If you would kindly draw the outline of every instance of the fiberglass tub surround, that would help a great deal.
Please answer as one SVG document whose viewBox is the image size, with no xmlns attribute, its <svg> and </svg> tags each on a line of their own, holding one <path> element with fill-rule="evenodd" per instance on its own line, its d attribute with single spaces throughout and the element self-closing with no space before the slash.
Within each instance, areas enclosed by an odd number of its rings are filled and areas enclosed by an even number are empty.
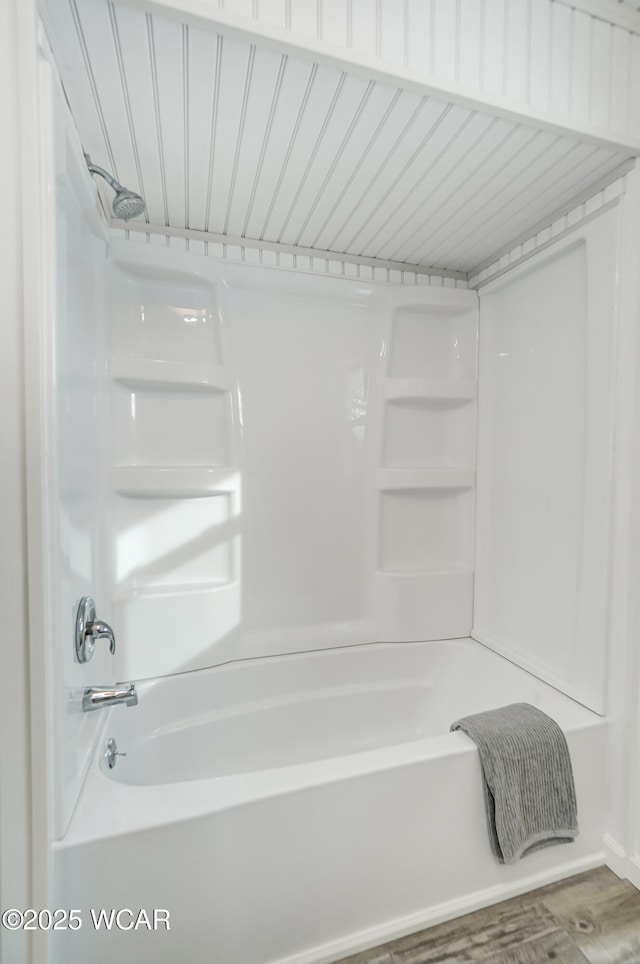
<svg viewBox="0 0 640 964">
<path fill-rule="evenodd" d="M 150 901 L 173 912 L 171 936 L 145 934 L 159 963 L 180 953 L 199 963 L 212 953 L 235 964 L 313 964 L 602 862 L 605 721 L 583 707 L 465 637 L 471 630 L 477 311 L 474 294 L 457 290 L 385 288 L 346 279 L 312 279 L 249 266 L 217 266 L 205 257 L 112 243 L 107 341 L 113 466 L 111 470 L 113 620 L 119 640 L 117 678 L 139 680 L 139 706 L 111 712 L 70 827 L 54 853 L 58 901 L 109 906 Z M 576 776 L 581 834 L 575 844 L 539 851 L 507 870 L 495 864 L 487 841 L 478 756 L 470 740 L 447 729 L 461 715 L 522 699 L 552 714 L 567 734 Z M 97 961 L 139 953 L 141 935 L 86 932 L 71 945 L 70 935 L 55 936 L 56 964 L 89 955 Z M 114 737 L 123 756 L 109 772 L 102 759 L 107 737 Z M 554 355 L 552 316 L 536 348 Z M 126 882 L 115 868 L 135 854 Z M 548 368 L 547 391 L 563 372 Z M 97 881 L 90 870 L 98 862 L 104 868 Z M 533 369 L 519 376 L 524 391 Z"/>
<path fill-rule="evenodd" d="M 171 935 L 144 935 L 159 963 L 181 953 L 198 962 L 213 953 L 237 964 L 314 964 L 602 862 L 606 721 L 472 640 L 414 641 L 448 618 L 452 638 L 460 618 L 471 619 L 473 448 L 475 410 L 476 308 L 467 292 L 376 288 L 345 279 L 314 279 L 320 297 L 309 301 L 310 280 L 249 266 L 214 269 L 205 257 L 112 245 L 117 284 L 109 312 L 135 311 L 132 328 L 111 327 L 110 362 L 116 373 L 108 388 L 120 401 L 110 412 L 130 429 L 114 432 L 114 460 L 111 498 L 126 524 L 112 530 L 114 573 L 138 559 L 114 594 L 114 622 L 122 644 L 119 677 L 139 679 L 139 707 L 111 714 L 68 832 L 55 851 L 56 892 L 60 901 L 105 906 L 151 901 L 174 914 Z M 575 844 L 539 851 L 509 869 L 495 864 L 487 840 L 478 755 L 464 734 L 447 732 L 454 718 L 519 699 L 553 715 L 567 735 L 576 776 L 581 834 Z M 137 405 L 149 420 L 155 399 L 176 391 L 173 370 L 181 392 L 189 376 L 197 379 L 183 395 L 229 406 L 204 438 L 185 432 L 172 465 L 159 462 L 174 451 L 159 431 L 155 460 L 151 431 L 136 450 Z M 90 955 L 97 961 L 139 953 L 142 935 L 86 932 L 54 938 L 59 961 Z M 194 505 L 220 540 L 192 540 L 166 522 L 181 504 Z M 209 512 L 221 497 L 220 478 L 237 478 L 237 515 L 230 519 Z M 231 624 L 193 602 L 216 606 L 229 583 L 237 598 Z M 102 760 L 107 737 L 114 737 L 123 756 L 109 772 Z M 552 320 L 540 330 L 539 353 L 555 350 Z M 300 546 L 333 547 L 319 567 Z M 350 513 L 329 518 L 352 492 Z M 149 356 L 154 318 L 158 317 L 158 348 Z M 396 641 L 384 645 L 367 642 L 385 631 Z M 195 332 L 196 349 L 171 328 Z M 432 579 L 440 609 L 424 595 Z M 414 407 L 388 417 L 398 400 Z M 430 501 L 450 512 L 445 526 Z M 312 398 L 325 398 L 321 423 Z M 212 559 L 223 577 L 211 585 Z M 189 464 L 217 454 L 218 464 Z M 121 603 L 138 623 L 122 621 Z M 443 599 L 445 584 L 461 595 Z M 395 594 L 379 592 L 388 577 Z M 116 869 L 129 859 L 126 881 Z M 320 327 L 319 312 L 336 321 Z M 177 549 L 158 539 L 181 539 Z M 216 424 L 229 433 L 213 439 Z M 269 396 L 271 371 L 279 375 Z M 319 616 L 300 624 L 303 612 Z M 257 338 L 262 352 L 249 354 Z"/>
<path fill-rule="evenodd" d="M 219 270 L 207 259 L 111 245 L 109 359 L 113 466 L 111 473 L 113 620 L 121 645 L 116 655 L 118 677 L 139 679 L 193 670 L 239 658 L 364 642 L 465 636 L 471 628 L 477 314 L 474 295 L 460 291 L 381 289 L 355 282 L 283 281 L 277 274 L 254 268 Z"/>
<path fill-rule="evenodd" d="M 57 566 L 52 745 L 54 906 L 169 908 L 172 931 L 50 934 L 52 964 L 145 960 L 235 964 L 318 964 L 601 863 L 605 830 L 607 620 L 619 217 L 632 158 L 640 152 L 640 116 L 626 87 L 640 69 L 639 33 L 546 0 L 529 4 L 530 44 L 519 2 L 450 2 L 417 3 L 337 4 L 182 0 L 180 12 L 158 3 L 45 0 L 42 14 L 55 57 L 42 43 L 43 170 L 48 170 L 56 346 L 48 381 L 68 389 L 77 417 L 69 420 L 65 394 L 48 429 L 61 478 L 48 490 Z M 511 868 L 495 864 L 487 841 L 478 752 L 450 723 L 461 716 L 516 701 L 530 702 L 555 718 L 567 735 L 576 779 L 581 833 L 576 843 L 533 853 Z M 82 667 L 57 653 L 78 598 L 88 593 L 116 631 L 117 649 Z M 145 198 L 146 212 L 124 225 L 109 215 L 112 200 L 87 172 L 82 150 Z M 82 715 L 82 689 L 135 679 L 139 706 Z M 96 449 L 92 474 L 64 461 L 79 424 Z M 109 770 L 103 755 L 110 737 L 123 754 Z M 547 60 L 537 55 L 543 36 L 552 45 Z"/>
</svg>

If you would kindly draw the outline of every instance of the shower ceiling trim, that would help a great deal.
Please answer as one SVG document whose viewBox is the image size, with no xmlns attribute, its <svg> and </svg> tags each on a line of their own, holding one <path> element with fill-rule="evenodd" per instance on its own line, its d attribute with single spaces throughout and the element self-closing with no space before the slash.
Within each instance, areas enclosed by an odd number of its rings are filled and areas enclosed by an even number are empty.
<svg viewBox="0 0 640 964">
<path fill-rule="evenodd" d="M 473 267 L 467 274 L 468 280 L 479 274 L 496 262 L 504 255 L 511 252 L 520 245 L 535 238 L 553 224 L 566 217 L 580 207 L 584 208 L 588 202 L 596 199 L 600 202 L 607 189 L 617 184 L 621 185 L 620 191 L 615 191 L 615 197 L 605 203 L 614 205 L 619 202 L 620 195 L 624 193 L 624 179 L 626 174 L 633 169 L 636 163 L 634 159 L 629 159 L 618 168 L 613 177 L 608 176 L 590 186 L 589 190 L 581 193 L 557 209 L 552 215 L 541 220 L 527 230 L 512 238 L 510 242 L 501 248 L 494 251 L 492 255 L 485 258 Z M 584 220 L 588 215 L 583 209 L 581 217 L 574 217 L 570 225 L 566 225 L 567 229 Z"/>
<path fill-rule="evenodd" d="M 572 220 L 571 214 L 566 215 L 523 243 L 516 245 L 509 251 L 505 252 L 478 272 L 469 272 L 467 287 L 473 290 L 478 289 L 495 280 L 508 271 L 527 261 L 535 255 L 569 236 L 578 228 L 583 227 L 595 218 L 599 217 L 617 206 L 621 196 L 624 192 L 623 179 L 610 186 L 613 194 L 618 187 L 620 191 L 612 198 L 606 201 L 605 197 L 609 192 L 602 192 L 594 197 L 588 211 L 584 210 L 576 220 Z"/>
<path fill-rule="evenodd" d="M 230 244 L 228 240 L 218 241 L 177 236 L 166 229 L 159 235 L 144 232 L 145 225 L 117 227 L 114 221 L 110 234 L 113 251 L 125 249 L 121 256 L 126 260 L 126 251 L 130 251 L 132 244 L 141 245 L 164 246 L 172 250 L 183 251 L 231 264 L 241 264 L 276 268 L 303 274 L 320 275 L 329 278 L 369 283 L 399 284 L 405 286 L 424 286 L 454 288 L 464 290 L 469 287 L 465 275 L 459 278 L 436 272 L 414 272 L 410 265 L 400 264 L 393 268 L 381 266 L 377 261 L 374 265 L 356 264 L 343 257 L 319 257 L 315 250 L 313 256 L 302 255 L 298 252 L 275 251 L 262 249 L 243 239 L 243 244 Z"/>
<path fill-rule="evenodd" d="M 259 250 L 341 262 L 391 270 L 409 271 L 421 275 L 433 275 L 467 281 L 467 272 L 431 268 L 426 266 L 415 264 L 362 256 L 348 255 L 334 251 L 259 240 L 247 237 L 239 237 L 189 229 L 181 229 L 170 226 L 148 224 L 139 222 L 125 222 L 119 219 L 111 218 L 109 224 L 112 229 L 136 230 L 149 235 L 179 238 L 189 240 L 240 247 L 249 247 Z"/>
<path fill-rule="evenodd" d="M 637 0 L 555 0 L 562 4 L 582 11 L 606 22 L 615 24 L 640 35 L 640 5 Z"/>
<path fill-rule="evenodd" d="M 539 224 L 619 177 L 640 144 L 569 130 L 550 122 L 539 123 L 505 108 L 495 109 L 465 98 L 432 97 L 421 73 L 399 69 L 395 74 L 376 63 L 366 69 L 325 50 L 309 59 L 309 50 L 281 38 L 283 32 L 207 6 L 197 0 L 183 0 L 171 6 L 139 0 L 49 0 L 47 23 L 66 92 L 86 152 L 108 164 L 118 179 L 139 188 L 147 203 L 145 221 L 129 221 L 129 227 L 149 234 L 182 237 L 462 279 L 513 246 L 515 238 L 532 234 Z M 422 80 L 406 83 L 407 72 Z"/>
<path fill-rule="evenodd" d="M 180 238 L 184 240 L 240 248 L 251 248 L 258 251 L 270 251 L 275 253 L 369 267 L 439 278 L 449 278 L 467 283 L 471 287 L 475 287 L 480 277 L 483 285 L 489 276 L 493 280 L 493 270 L 487 277 L 487 268 L 496 267 L 504 255 L 512 255 L 515 250 L 530 241 L 530 253 L 517 255 L 519 263 L 559 237 L 551 228 L 561 220 L 565 222 L 560 234 L 571 231 L 579 224 L 583 223 L 619 203 L 620 197 L 624 192 L 624 175 L 634 168 L 635 160 L 624 161 L 611 177 L 604 178 L 532 227 L 468 271 L 449 271 L 403 261 L 384 261 L 379 258 L 369 258 L 312 248 L 304 248 L 291 244 L 285 244 L 190 229 L 175 228 L 160 224 L 126 223 L 116 218 L 110 218 L 109 227 L 113 230 L 123 229 L 127 233 L 143 233 L 150 237 Z M 577 214 L 577 209 L 596 201 L 594 212 Z M 602 200 L 606 189 L 620 185 L 612 199 Z M 550 240 L 543 243 L 538 240 L 540 233 L 551 232 Z M 510 261 L 508 266 L 512 267 L 514 262 Z"/>
<path fill-rule="evenodd" d="M 308 257 L 296 249 L 264 249 L 247 239 L 233 239 L 238 243 L 231 243 L 229 237 L 208 235 L 193 231 L 177 231 L 160 226 L 153 232 L 145 230 L 148 226 L 135 224 L 131 227 L 114 219 L 111 223 L 111 236 L 114 241 L 153 244 L 164 237 L 168 246 L 232 262 L 262 265 L 335 277 L 341 276 L 366 282 L 396 283 L 406 285 L 424 284 L 477 289 L 498 277 L 506 271 L 522 263 L 550 245 L 572 233 L 577 228 L 618 205 L 626 190 L 625 171 L 631 164 L 625 166 L 617 180 L 600 186 L 586 198 L 576 199 L 575 207 L 560 212 L 538 225 L 536 231 L 514 241 L 510 246 L 496 253 L 489 263 L 460 276 L 421 269 L 417 271 L 410 265 L 402 263 L 386 267 L 375 261 L 371 265 L 354 263 L 348 257 L 331 254 L 321 257 L 316 250 Z"/>
</svg>

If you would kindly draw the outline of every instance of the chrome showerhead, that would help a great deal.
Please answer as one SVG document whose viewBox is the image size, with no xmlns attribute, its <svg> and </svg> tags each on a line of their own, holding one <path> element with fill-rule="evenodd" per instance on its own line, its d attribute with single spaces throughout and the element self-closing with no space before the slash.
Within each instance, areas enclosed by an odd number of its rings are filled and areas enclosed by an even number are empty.
<svg viewBox="0 0 640 964">
<path fill-rule="evenodd" d="M 143 213 L 145 209 L 145 202 L 139 194 L 124 187 L 111 175 L 104 169 L 91 163 L 91 159 L 85 155 L 89 171 L 104 178 L 115 192 L 115 197 L 112 203 L 113 212 L 116 217 L 127 221 Z"/>
<path fill-rule="evenodd" d="M 145 209 L 145 203 L 142 197 L 135 192 L 121 188 L 113 199 L 112 206 L 115 216 L 127 221 L 143 213 Z"/>
</svg>

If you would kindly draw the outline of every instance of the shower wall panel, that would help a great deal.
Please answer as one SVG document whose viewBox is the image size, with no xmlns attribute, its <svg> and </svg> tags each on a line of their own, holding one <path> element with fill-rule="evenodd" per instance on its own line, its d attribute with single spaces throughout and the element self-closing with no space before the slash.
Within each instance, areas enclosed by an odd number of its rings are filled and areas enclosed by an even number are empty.
<svg viewBox="0 0 640 964">
<path fill-rule="evenodd" d="M 107 644 L 98 644 L 92 662 L 80 665 L 75 658 L 75 618 L 78 601 L 84 594 L 94 596 L 101 619 L 110 620 L 110 603 L 104 552 L 106 529 L 105 507 L 107 456 L 102 443 L 105 411 L 104 279 L 107 235 L 99 220 L 77 137 L 55 72 L 44 58 L 40 61 L 40 102 L 43 137 L 41 168 L 44 181 L 42 217 L 50 232 L 43 262 L 43 282 L 46 300 L 46 330 L 42 333 L 44 362 L 38 376 L 42 386 L 42 473 L 48 535 L 42 561 L 46 610 L 47 718 L 51 740 L 48 753 L 53 804 L 52 835 L 59 838 L 67 830 L 101 725 L 100 714 L 81 712 L 82 689 L 90 685 L 110 685 L 116 680 Z"/>
<path fill-rule="evenodd" d="M 476 571 L 473 635 L 598 712 L 604 712 L 606 670 L 612 454 L 618 212 L 614 209 L 481 290 Z"/>
<path fill-rule="evenodd" d="M 240 658 L 373 641 L 442 638 L 469 634 L 471 619 L 477 312 L 475 294 L 456 290 L 368 284 L 223 263 L 209 258 L 126 243 L 113 244 L 110 269 L 109 348 L 111 447 L 111 567 L 120 677 L 143 678 L 180 672 Z"/>
<path fill-rule="evenodd" d="M 321 291 L 297 295 L 227 288 L 223 308 L 230 356 L 234 361 L 242 417 L 243 489 L 243 594 L 247 602 L 245 628 L 248 634 L 313 625 L 335 639 L 345 624 L 354 627 L 364 615 L 367 567 L 365 537 L 369 496 L 368 451 L 368 411 L 376 345 L 371 318 L 364 304 L 323 298 Z"/>
</svg>

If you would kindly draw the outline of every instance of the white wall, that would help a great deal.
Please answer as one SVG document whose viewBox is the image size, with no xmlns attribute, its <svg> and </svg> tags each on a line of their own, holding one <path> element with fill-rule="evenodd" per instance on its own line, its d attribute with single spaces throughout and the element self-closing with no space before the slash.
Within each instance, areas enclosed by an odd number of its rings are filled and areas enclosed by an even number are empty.
<svg viewBox="0 0 640 964">
<path fill-rule="evenodd" d="M 636 385 L 635 413 L 635 429 L 632 474 L 632 501 L 629 532 L 631 542 L 628 575 L 628 581 L 624 587 L 628 592 L 628 635 L 626 651 L 619 654 L 616 678 L 618 685 L 619 710 L 615 715 L 615 730 L 616 744 L 614 760 L 616 767 L 611 767 L 609 792 L 610 800 L 610 832 L 617 856 L 629 858 L 621 862 L 619 872 L 626 872 L 634 885 L 640 889 L 640 664 L 638 641 L 640 637 L 640 601 L 638 591 L 640 580 L 640 402 Z M 640 315 L 640 300 L 636 300 L 636 325 Z M 635 201 L 640 201 L 640 194 Z"/>
<path fill-rule="evenodd" d="M 638 643 L 640 631 L 640 610 L 638 588 L 640 581 L 640 398 L 638 391 L 638 330 L 640 319 L 640 276 L 638 272 L 638 258 L 640 250 L 640 174 L 635 171 L 627 177 L 627 189 L 621 205 L 619 312 L 618 409 L 616 432 L 616 474 L 611 602 L 611 651 L 608 682 L 609 702 L 607 715 L 609 736 L 607 790 L 607 832 L 605 839 L 608 864 L 623 877 L 628 874 L 635 886 L 640 886 L 640 821 L 638 817 L 640 796 L 640 659 Z"/>
<path fill-rule="evenodd" d="M 24 331 L 29 302 L 23 287 L 24 254 L 22 225 L 34 226 L 22 203 L 22 190 L 34 187 L 32 166 L 24 162 L 24 148 L 32 133 L 19 114 L 20 107 L 31 103 L 36 92 L 24 82 L 35 77 L 35 49 L 25 50 L 24 58 L 19 55 L 21 41 L 35 48 L 35 27 L 28 4 L 16 2 L 0 4 L 0 159 L 0 215 L 4 229 L 0 234 L 0 289 L 2 293 L 3 320 L 0 329 L 0 436 L 2 440 L 2 471 L 0 475 L 0 610 L 2 614 L 2 671 L 0 675 L 0 908 L 30 905 L 33 896 L 31 777 L 29 701 L 29 644 L 27 614 L 27 548 L 25 478 Z M 0 928 L 0 959 L 18 964 L 31 962 L 29 934 Z M 15 79 L 20 76 L 24 85 L 20 91 Z"/>
<path fill-rule="evenodd" d="M 605 710 L 609 594 L 610 500 L 613 446 L 618 216 L 615 208 L 481 290 L 476 571 L 473 635 L 597 711 Z"/>
</svg>

